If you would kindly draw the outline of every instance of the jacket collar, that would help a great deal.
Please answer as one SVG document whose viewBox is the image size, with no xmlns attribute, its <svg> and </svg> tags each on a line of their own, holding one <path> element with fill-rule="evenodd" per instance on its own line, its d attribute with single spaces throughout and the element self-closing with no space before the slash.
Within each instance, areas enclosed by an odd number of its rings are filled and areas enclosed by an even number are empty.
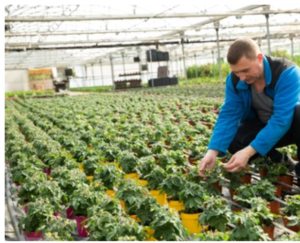
<svg viewBox="0 0 300 243">
<path fill-rule="evenodd" d="M 263 55 L 264 74 L 265 81 L 267 86 L 269 86 L 272 80 L 272 75 L 270 66 L 266 57 Z M 250 87 L 249 86 L 246 82 L 242 82 L 240 79 L 237 85 L 237 89 L 242 90 L 246 90 Z"/>
</svg>

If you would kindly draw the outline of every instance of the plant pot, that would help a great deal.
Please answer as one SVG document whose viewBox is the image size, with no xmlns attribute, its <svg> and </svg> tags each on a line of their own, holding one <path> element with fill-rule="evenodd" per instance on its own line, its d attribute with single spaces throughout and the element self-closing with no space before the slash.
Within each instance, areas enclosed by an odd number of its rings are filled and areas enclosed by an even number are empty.
<svg viewBox="0 0 300 243">
<path fill-rule="evenodd" d="M 216 182 L 212 184 L 212 185 L 216 187 L 218 191 L 222 194 L 222 187 L 219 183 L 219 181 Z"/>
<path fill-rule="evenodd" d="M 89 236 L 87 232 L 87 228 L 83 227 L 86 225 L 86 221 L 85 223 L 81 223 L 89 217 L 83 216 L 75 216 L 75 218 L 77 225 L 78 236 L 81 237 L 87 237 Z"/>
<path fill-rule="evenodd" d="M 247 174 L 241 177 L 242 179 L 241 183 L 244 184 L 251 184 L 251 179 L 252 175 L 251 174 Z"/>
<path fill-rule="evenodd" d="M 266 176 L 268 172 L 266 169 L 262 169 L 264 170 L 259 171 L 260 177 L 262 178 Z"/>
<path fill-rule="evenodd" d="M 181 213 L 180 216 L 182 223 L 185 228 L 189 230 L 190 233 L 195 234 L 193 233 L 198 233 L 202 232 L 202 227 L 200 223 L 199 225 L 199 215 L 202 213 L 192 214 Z M 204 229 L 207 230 L 208 228 L 208 226 L 205 226 Z"/>
<path fill-rule="evenodd" d="M 87 180 L 88 179 L 91 184 L 93 180 L 93 176 L 87 176 Z"/>
<path fill-rule="evenodd" d="M 51 173 L 51 169 L 49 168 L 45 168 L 44 166 L 43 171 L 45 173 L 47 174 L 45 175 L 50 175 Z"/>
<path fill-rule="evenodd" d="M 276 214 L 280 214 L 280 203 L 276 201 L 270 201 L 272 202 L 268 202 L 267 205 L 271 212 L 271 213 Z"/>
<path fill-rule="evenodd" d="M 141 186 L 146 186 L 148 183 L 148 181 L 146 180 L 138 180 L 138 185 Z"/>
<path fill-rule="evenodd" d="M 293 184 L 293 176 L 286 175 L 284 176 L 280 176 L 278 177 L 278 181 L 286 184 L 292 186 Z M 291 191 L 291 188 L 284 186 L 282 186 L 282 190 Z"/>
<path fill-rule="evenodd" d="M 140 218 L 137 217 L 137 215 L 129 215 L 130 218 L 134 220 L 138 223 L 141 222 Z"/>
<path fill-rule="evenodd" d="M 277 184 L 279 185 L 275 184 L 276 190 L 274 193 L 275 196 L 280 197 L 281 197 L 281 195 L 282 185 Z"/>
<path fill-rule="evenodd" d="M 150 196 L 155 198 L 160 205 L 163 206 L 167 203 L 167 197 L 165 192 L 160 190 L 150 190 Z"/>
<path fill-rule="evenodd" d="M 139 177 L 139 174 L 135 173 L 127 173 L 129 174 L 125 174 L 124 178 L 125 180 L 130 179 L 139 179 L 140 175 Z"/>
<path fill-rule="evenodd" d="M 124 210 L 125 212 L 126 210 L 125 202 L 122 200 L 120 200 L 120 204 L 121 206 Z"/>
<path fill-rule="evenodd" d="M 264 233 L 268 234 L 268 235 L 272 240 L 273 242 L 274 238 L 274 232 L 275 226 L 274 225 L 272 226 L 268 226 L 262 227 L 262 228 L 264 232 Z"/>
<path fill-rule="evenodd" d="M 155 230 L 149 227 L 150 226 L 145 226 L 144 229 L 145 232 L 146 230 L 146 235 L 147 239 L 143 241 L 156 241 L 158 240 L 153 237 Z"/>
<path fill-rule="evenodd" d="M 236 191 L 231 189 L 229 189 L 231 201 L 238 203 L 238 201 L 234 199 L 233 200 L 233 196 L 236 195 Z"/>
<path fill-rule="evenodd" d="M 66 215 L 68 219 L 74 219 L 74 208 L 71 206 L 67 208 L 66 211 Z"/>
<path fill-rule="evenodd" d="M 115 197 L 116 192 L 113 190 L 106 190 L 106 194 L 112 199 L 116 198 Z"/>
<path fill-rule="evenodd" d="M 287 224 L 291 221 L 286 217 L 288 216 L 282 215 L 283 222 L 285 227 L 297 233 L 300 231 L 300 226 L 298 225 L 291 226 L 287 226 Z"/>
<path fill-rule="evenodd" d="M 27 232 L 23 231 L 24 236 L 27 242 L 28 241 L 38 241 L 43 239 L 42 234 L 42 232 L 41 231 L 37 232 L 25 233 Z"/>
<path fill-rule="evenodd" d="M 185 209 L 184 203 L 177 200 L 170 200 L 169 202 L 168 200 L 168 205 L 169 209 L 173 209 L 174 211 L 178 212 L 182 210 L 186 210 Z"/>
<path fill-rule="evenodd" d="M 81 163 L 79 163 L 79 168 L 83 173 L 84 171 L 83 164 Z"/>
</svg>

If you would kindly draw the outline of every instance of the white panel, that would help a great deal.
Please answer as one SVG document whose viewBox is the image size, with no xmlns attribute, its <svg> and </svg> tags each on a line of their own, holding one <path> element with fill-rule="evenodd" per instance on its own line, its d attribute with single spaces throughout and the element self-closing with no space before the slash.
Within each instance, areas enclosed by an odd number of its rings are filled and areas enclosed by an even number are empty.
<svg viewBox="0 0 300 243">
<path fill-rule="evenodd" d="M 30 90 L 29 88 L 29 84 L 28 71 L 26 70 L 16 70 L 12 71 L 5 71 L 5 92 L 20 91 L 25 91 Z"/>
</svg>

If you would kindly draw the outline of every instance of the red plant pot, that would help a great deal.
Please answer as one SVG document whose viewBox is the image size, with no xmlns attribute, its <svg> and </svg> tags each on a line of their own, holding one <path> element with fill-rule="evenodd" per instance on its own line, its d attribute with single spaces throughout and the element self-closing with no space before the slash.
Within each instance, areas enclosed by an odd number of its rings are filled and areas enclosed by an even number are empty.
<svg viewBox="0 0 300 243">
<path fill-rule="evenodd" d="M 51 169 L 47 168 L 43 168 L 43 172 L 47 174 L 48 175 L 52 174 L 51 173 Z"/>
<path fill-rule="evenodd" d="M 280 176 L 278 177 L 278 181 L 286 184 L 292 186 L 293 184 L 293 176 L 285 175 L 287 176 Z M 288 187 L 284 186 L 282 186 L 282 190 L 291 191 L 292 189 Z"/>
<path fill-rule="evenodd" d="M 23 232 L 24 236 L 27 242 L 28 241 L 38 241 L 43 239 L 41 230 L 40 232 L 36 232 L 26 233 L 24 230 Z"/>
<path fill-rule="evenodd" d="M 265 168 L 264 170 L 259 171 L 260 177 L 262 178 L 266 176 L 268 172 Z"/>
<path fill-rule="evenodd" d="M 66 209 L 66 214 L 68 219 L 74 219 L 74 208 L 71 206 Z"/>
<path fill-rule="evenodd" d="M 275 185 L 276 189 L 276 191 L 274 193 L 275 196 L 280 197 L 281 195 L 282 185 Z"/>
<path fill-rule="evenodd" d="M 269 201 L 267 205 L 270 209 L 271 213 L 276 214 L 280 214 L 280 203 L 276 201 L 271 201 L 270 203 Z"/>
<path fill-rule="evenodd" d="M 251 174 L 247 174 L 243 176 L 242 175 L 242 179 L 241 183 L 244 184 L 251 184 L 251 179 L 252 175 Z"/>
<path fill-rule="evenodd" d="M 285 218 L 284 214 L 282 217 L 284 225 L 284 226 L 292 231 L 296 232 L 297 234 L 300 230 L 300 226 L 298 225 L 291 226 L 287 226 L 287 224 L 291 221 L 287 218 Z"/>
<path fill-rule="evenodd" d="M 87 225 L 86 224 L 86 221 L 83 225 L 83 223 L 81 223 L 89 217 L 83 216 L 75 216 L 75 219 L 77 224 L 78 236 L 81 237 L 87 237 L 89 236 L 87 232 L 87 228 L 83 226 Z"/>
<path fill-rule="evenodd" d="M 268 234 L 268 235 L 272 240 L 273 242 L 274 238 L 274 231 L 275 227 L 273 226 L 266 226 L 262 228 L 264 232 L 264 233 Z"/>
<path fill-rule="evenodd" d="M 212 185 L 216 187 L 219 192 L 222 193 L 222 187 L 219 183 L 219 181 L 216 182 L 212 184 Z"/>
</svg>

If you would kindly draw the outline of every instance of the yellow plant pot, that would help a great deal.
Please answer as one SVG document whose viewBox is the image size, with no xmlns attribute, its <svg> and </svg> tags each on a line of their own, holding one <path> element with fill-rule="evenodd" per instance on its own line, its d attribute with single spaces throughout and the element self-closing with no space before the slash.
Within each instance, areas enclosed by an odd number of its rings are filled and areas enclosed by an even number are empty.
<svg viewBox="0 0 300 243">
<path fill-rule="evenodd" d="M 198 233 L 202 232 L 202 228 L 200 224 L 198 219 L 200 214 L 200 213 L 195 214 L 191 214 L 181 213 L 180 215 L 182 223 L 185 228 L 189 230 L 190 233 Z M 208 230 L 208 226 L 206 226 L 205 225 L 204 230 Z"/>
<path fill-rule="evenodd" d="M 138 185 L 140 186 L 144 186 L 148 184 L 148 181 L 146 180 L 138 180 Z"/>
<path fill-rule="evenodd" d="M 146 233 L 146 235 L 147 239 L 143 241 L 156 241 L 158 240 L 154 238 L 153 235 L 155 231 L 155 230 L 149 227 L 150 226 L 146 226 L 145 225 L 144 230 Z"/>
<path fill-rule="evenodd" d="M 138 223 L 142 221 L 136 216 L 138 215 L 129 215 L 130 218 L 134 220 Z"/>
<path fill-rule="evenodd" d="M 130 179 L 139 179 L 140 175 L 139 177 L 139 174 L 135 173 L 128 173 L 130 174 L 125 174 L 124 178 L 125 180 Z"/>
<path fill-rule="evenodd" d="M 170 200 L 168 203 L 168 207 L 171 209 L 176 210 L 174 211 L 179 212 L 181 210 L 185 210 L 185 207 L 183 202 Z"/>
<path fill-rule="evenodd" d="M 124 209 L 125 212 L 126 210 L 125 202 L 122 200 L 120 200 L 121 207 Z"/>
<path fill-rule="evenodd" d="M 79 163 L 79 169 L 82 171 L 84 171 L 83 164 L 81 163 Z"/>
<path fill-rule="evenodd" d="M 150 190 L 150 196 L 156 198 L 157 202 L 162 206 L 164 206 L 167 202 L 167 198 L 166 193 L 160 190 Z"/>
<path fill-rule="evenodd" d="M 68 153 L 67 156 L 71 158 L 73 157 L 73 154 L 72 153 Z"/>
<path fill-rule="evenodd" d="M 106 190 L 106 194 L 112 199 L 116 198 L 115 197 L 116 192 L 113 190 Z"/>
<path fill-rule="evenodd" d="M 93 180 L 93 176 L 87 176 L 87 178 L 91 183 Z"/>
</svg>

